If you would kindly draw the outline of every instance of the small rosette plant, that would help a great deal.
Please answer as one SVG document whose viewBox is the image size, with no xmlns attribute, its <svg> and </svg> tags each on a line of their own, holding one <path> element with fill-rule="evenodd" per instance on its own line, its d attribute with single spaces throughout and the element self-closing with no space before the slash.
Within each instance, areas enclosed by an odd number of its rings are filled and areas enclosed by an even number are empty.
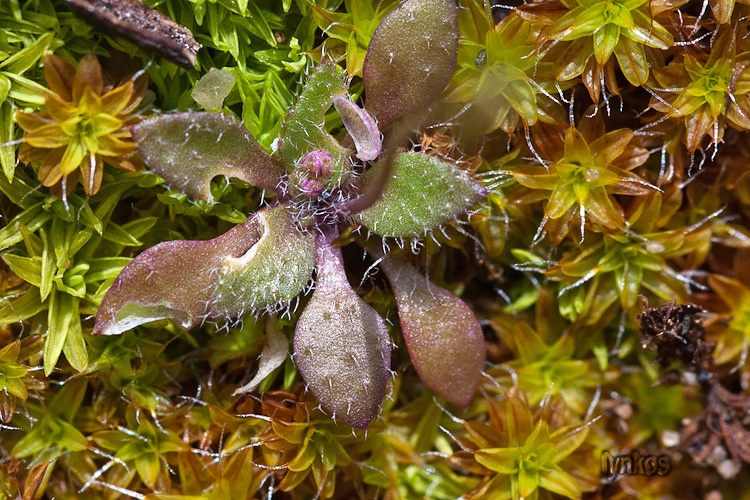
<svg viewBox="0 0 750 500">
<path fill-rule="evenodd" d="M 390 371 L 391 341 L 383 318 L 352 289 L 345 274 L 343 256 L 335 241 L 350 225 L 362 226 L 378 237 L 417 238 L 465 213 L 483 199 L 487 190 L 457 165 L 420 152 L 397 152 L 401 118 L 422 110 L 443 91 L 454 69 L 458 43 L 457 8 L 452 0 L 408 0 L 384 18 L 376 30 L 367 50 L 363 71 L 367 111 L 350 101 L 345 80 L 330 63 L 321 63 L 309 79 L 285 122 L 277 157 L 266 152 L 239 121 L 221 114 L 190 112 L 158 115 L 134 127 L 135 142 L 146 164 L 172 187 L 194 198 L 211 201 L 210 180 L 216 176 L 234 177 L 276 193 L 275 201 L 223 235 L 208 241 L 167 241 L 143 252 L 121 272 L 100 305 L 94 333 L 117 334 L 149 321 L 168 318 L 186 330 L 207 320 L 232 321 L 244 315 L 278 311 L 308 289 L 314 289 L 296 324 L 293 358 L 306 384 L 328 412 L 355 428 L 365 428 L 379 410 Z M 426 385 L 452 403 L 467 406 L 479 382 L 485 359 L 483 336 L 475 316 L 462 300 L 425 279 L 412 265 L 386 255 L 379 263 L 389 280 L 398 304 L 401 328 L 412 362 Z M 334 105 L 348 133 L 340 143 L 325 128 L 325 114 Z M 381 131 L 385 131 L 386 148 L 381 141 Z"/>
</svg>

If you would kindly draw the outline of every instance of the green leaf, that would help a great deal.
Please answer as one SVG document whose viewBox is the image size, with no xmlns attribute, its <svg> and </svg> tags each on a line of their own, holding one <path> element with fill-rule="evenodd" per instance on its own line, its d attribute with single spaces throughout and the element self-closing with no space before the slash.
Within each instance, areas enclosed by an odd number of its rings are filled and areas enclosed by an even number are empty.
<svg viewBox="0 0 750 500">
<path fill-rule="evenodd" d="M 126 246 L 140 246 L 144 244 L 122 227 L 113 223 L 107 224 L 107 226 L 102 236 L 104 240 L 111 241 L 111 242 Z"/>
<path fill-rule="evenodd" d="M 535 124 L 537 117 L 537 104 L 536 93 L 533 87 L 526 81 L 516 81 L 511 83 L 506 87 L 504 95 L 515 112 L 520 115 L 526 125 L 531 125 Z"/>
<path fill-rule="evenodd" d="M 20 226 L 25 225 L 30 232 L 34 232 L 51 219 L 53 214 L 42 209 L 42 202 L 33 205 L 14 217 L 9 224 L 0 231 L 0 249 L 6 248 L 23 240 L 23 236 L 20 230 Z"/>
<path fill-rule="evenodd" d="M 572 477 L 557 466 L 555 466 L 551 469 L 545 470 L 540 473 L 539 480 L 539 486 L 551 492 L 559 494 L 572 499 L 581 498 L 581 489 L 577 482 Z"/>
<path fill-rule="evenodd" d="M 334 170 L 340 172 L 346 151 L 339 144 L 321 125 L 325 123 L 325 113 L 333 104 L 335 97 L 347 97 L 347 88 L 343 78 L 330 63 L 321 63 L 309 79 L 304 87 L 294 108 L 290 111 L 285 124 L 280 151 L 282 160 L 289 170 L 294 170 L 300 160 L 311 151 L 318 150 L 324 150 L 329 152 L 333 155 L 337 166 Z"/>
<path fill-rule="evenodd" d="M 487 190 L 467 173 L 452 163 L 421 153 L 410 152 L 399 154 L 395 160 L 393 175 L 380 200 L 365 210 L 355 216 L 356 220 L 378 235 L 390 237 L 406 237 L 421 236 L 467 211 L 479 202 L 486 195 Z M 382 161 L 364 175 L 364 185 L 378 177 L 379 169 L 383 167 Z"/>
<path fill-rule="evenodd" d="M 674 39 L 667 29 L 659 23 L 654 20 L 653 17 L 639 10 L 631 10 L 634 22 L 624 33 L 633 41 L 646 44 L 648 46 L 663 50 L 667 50 L 674 45 Z"/>
<path fill-rule="evenodd" d="M 0 101 L 5 101 L 0 104 L 0 165 L 6 178 L 11 182 L 14 176 L 16 160 L 15 157 L 15 146 L 12 142 L 14 138 L 15 125 L 12 118 L 13 112 L 12 104 L 0 96 Z M 10 89 L 10 82 L 5 78 L 0 75 L 0 94 L 5 90 Z M 7 89 L 2 85 L 7 81 Z"/>
<path fill-rule="evenodd" d="M 22 225 L 19 227 L 28 255 L 32 257 L 39 256 L 42 254 L 44 245 L 41 238 L 28 230 L 29 229 Z"/>
<path fill-rule="evenodd" d="M 141 217 L 122 225 L 121 228 L 133 237 L 138 238 L 146 234 L 151 230 L 158 220 L 158 217 Z"/>
<path fill-rule="evenodd" d="M 642 85 L 647 81 L 649 73 L 648 65 L 643 45 L 626 37 L 621 37 L 614 51 L 618 62 L 623 74 L 631 84 L 637 87 Z"/>
<path fill-rule="evenodd" d="M 20 75 L 35 65 L 48 49 L 53 42 L 59 46 L 63 42 L 59 40 L 55 41 L 55 32 L 47 32 L 32 44 L 17 52 L 0 63 L 0 67 L 6 71 L 13 74 Z"/>
<path fill-rule="evenodd" d="M 244 312 L 261 310 L 267 307 L 274 308 L 281 304 L 287 304 L 301 292 L 310 279 L 315 264 L 313 235 L 298 231 L 286 206 L 279 206 L 257 212 L 256 217 L 260 224 L 262 235 L 256 244 L 245 254 L 235 257 L 227 257 L 223 260 L 211 314 L 220 317 L 240 317 Z"/>
<path fill-rule="evenodd" d="M 11 368 L 6 367 L 3 369 L 5 378 L 2 387 L 2 391 L 18 398 L 24 401 L 28 398 L 28 391 L 23 381 L 19 378 L 11 378 L 14 374 Z M 19 376 L 23 376 L 27 372 L 19 373 Z"/>
<path fill-rule="evenodd" d="M 46 233 L 43 228 L 40 228 L 40 233 L 43 244 L 43 248 L 41 258 L 41 277 L 40 292 L 41 300 L 44 301 L 49 295 L 52 289 L 54 278 L 58 267 L 54 261 L 52 251 L 50 253 L 48 239 Z"/>
<path fill-rule="evenodd" d="M 62 419 L 67 422 L 73 422 L 83 401 L 87 387 L 87 380 L 84 378 L 76 378 L 65 383 L 59 391 L 54 395 L 49 403 L 48 409 L 50 413 Z"/>
<path fill-rule="evenodd" d="M 45 250 L 51 245 L 54 251 L 54 255 L 57 262 L 62 268 L 68 257 L 68 250 L 70 242 L 70 238 L 75 230 L 75 225 L 66 222 L 56 217 L 52 222 L 49 238 L 42 236 Z"/>
<path fill-rule="evenodd" d="M 519 450 L 512 448 L 490 448 L 478 450 L 474 453 L 474 457 L 477 462 L 491 470 L 503 474 L 513 474 L 518 472 L 518 467 L 516 463 L 520 456 Z"/>
<path fill-rule="evenodd" d="M 602 66 L 608 61 L 615 47 L 619 41 L 620 35 L 620 27 L 614 24 L 606 24 L 595 31 L 593 35 L 593 46 L 595 47 L 594 54 L 599 65 Z"/>
<path fill-rule="evenodd" d="M 33 106 L 40 106 L 44 105 L 44 96 L 48 93 L 48 89 L 30 79 L 24 77 L 13 73 L 4 73 L 5 76 L 11 80 L 11 88 L 7 95 L 12 99 Z"/>
<path fill-rule="evenodd" d="M 522 460 L 518 474 L 518 484 L 519 492 L 522 498 L 531 498 L 531 495 L 537 490 L 539 483 L 539 473 L 535 466 L 527 466 L 526 462 Z"/>
<path fill-rule="evenodd" d="M 4 254 L 2 257 L 3 261 L 9 266 L 14 273 L 25 281 L 39 288 L 42 286 L 42 257 L 25 257 L 12 254 Z"/>
<path fill-rule="evenodd" d="M 240 52 L 239 39 L 237 29 L 237 23 L 228 17 L 220 21 L 217 16 L 209 16 L 210 31 L 214 43 L 218 49 L 227 51 L 236 59 L 240 59 Z M 243 23 L 243 20 L 238 19 L 239 23 Z"/>
<path fill-rule="evenodd" d="M 42 195 L 34 190 L 35 189 L 30 180 L 24 176 L 14 176 L 13 181 L 8 181 L 0 176 L 0 189 L 12 202 L 25 210 L 35 204 L 39 204 L 39 200 Z"/>
<path fill-rule="evenodd" d="M 43 360 L 45 376 L 49 376 L 56 364 L 63 349 L 73 316 L 78 314 L 77 300 L 73 297 L 65 293 L 52 293 L 49 298 L 48 323 L 48 329 L 43 352 Z"/>
<path fill-rule="evenodd" d="M 80 213 L 80 221 L 83 225 L 92 229 L 100 235 L 103 233 L 103 224 L 101 218 L 95 214 L 88 203 L 84 204 Z M 114 206 L 118 199 L 115 197 L 108 198 L 102 204 L 97 207 L 97 212 L 100 212 L 100 208 L 104 205 L 105 209 L 108 205 Z"/>
<path fill-rule="evenodd" d="M 18 322 L 34 316 L 45 308 L 40 299 L 39 293 L 30 289 L 19 296 L 14 298 L 6 298 L 0 302 L 0 324 L 5 325 Z"/>
<path fill-rule="evenodd" d="M 242 0 L 250 9 L 249 15 L 245 15 L 245 20 L 249 21 L 252 33 L 261 38 L 269 45 L 273 47 L 278 46 L 272 29 L 267 21 L 268 11 L 262 11 L 255 1 L 249 2 L 246 0 Z"/>
<path fill-rule="evenodd" d="M 132 259 L 127 257 L 101 257 L 103 258 L 88 259 L 86 262 L 91 266 L 85 276 L 87 283 L 95 283 L 115 278 Z"/>
<path fill-rule="evenodd" d="M 159 455 L 155 453 L 149 453 L 147 454 L 143 454 L 135 458 L 136 469 L 141 479 L 149 486 L 154 487 L 158 478 L 161 468 L 161 464 Z"/>
<path fill-rule="evenodd" d="M 155 172 L 166 180 L 167 184 L 194 198 L 211 201 L 210 180 L 217 176 L 236 177 L 254 186 L 275 190 L 284 171 L 278 160 L 268 154 L 251 135 L 242 123 L 231 117 L 219 113 L 197 112 L 163 114 L 146 120 L 134 127 L 134 135 L 139 150 L 145 162 Z"/>
<path fill-rule="evenodd" d="M 71 318 L 70 327 L 63 346 L 63 351 L 67 360 L 73 368 L 80 372 L 84 371 L 88 364 L 88 353 L 81 326 L 80 315 L 76 314 Z M 78 306 L 77 300 L 74 300 L 74 307 L 77 311 Z"/>
<path fill-rule="evenodd" d="M 82 262 L 72 267 L 65 271 L 62 277 L 58 276 L 55 281 L 57 289 L 75 297 L 81 298 L 85 297 L 86 287 L 84 277 L 89 267 L 88 263 Z"/>
<path fill-rule="evenodd" d="M 73 235 L 70 242 L 70 246 L 68 249 L 68 256 L 72 256 L 76 254 L 89 240 L 93 234 L 91 230 L 77 230 Z M 58 263 L 58 267 L 60 267 L 61 263 Z"/>
<path fill-rule="evenodd" d="M 605 12 L 610 4 L 603 2 L 592 2 L 588 5 L 581 5 L 576 7 L 555 21 L 550 27 L 547 35 L 550 39 L 563 40 L 575 40 L 589 36 L 598 29 L 608 24 Z"/>
</svg>

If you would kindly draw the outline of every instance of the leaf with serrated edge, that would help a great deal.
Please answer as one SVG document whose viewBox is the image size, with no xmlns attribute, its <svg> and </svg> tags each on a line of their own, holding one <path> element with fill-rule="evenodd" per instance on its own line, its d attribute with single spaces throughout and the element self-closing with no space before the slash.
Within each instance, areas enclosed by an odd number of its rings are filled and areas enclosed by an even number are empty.
<svg viewBox="0 0 750 500">
<path fill-rule="evenodd" d="M 401 328 L 411 360 L 425 385 L 450 402 L 465 407 L 471 400 L 480 381 L 485 362 L 485 344 L 480 325 L 470 308 L 460 299 L 448 291 L 432 283 L 409 264 L 387 258 L 378 263 L 385 272 L 395 294 Z"/>
<path fill-rule="evenodd" d="M 365 108 L 376 117 L 381 130 L 394 121 L 408 113 L 422 108 L 438 97 L 448 83 L 456 62 L 459 36 L 457 8 L 454 0 L 407 0 L 385 17 L 376 30 L 369 44 L 363 68 L 363 77 L 366 99 Z"/>
<path fill-rule="evenodd" d="M 389 237 L 408 237 L 421 235 L 453 219 L 481 201 L 487 193 L 487 189 L 475 180 L 470 175 L 453 164 L 425 154 L 411 152 L 399 154 L 396 158 L 393 169 L 393 174 L 381 198 L 373 205 L 355 216 L 356 220 L 378 235 Z M 365 173 L 363 182 L 366 186 L 368 181 L 377 179 L 381 162 Z"/>
<path fill-rule="evenodd" d="M 294 340 L 294 360 L 304 380 L 325 409 L 341 420 L 355 428 L 366 428 L 371 420 L 377 415 L 386 387 L 390 366 L 391 344 L 384 321 L 375 310 L 356 294 L 346 278 L 340 249 L 328 245 L 321 242 L 316 252 L 317 268 L 317 285 L 313 295 L 297 322 Z"/>
<path fill-rule="evenodd" d="M 315 241 L 312 234 L 298 230 L 286 206 L 279 206 L 257 212 L 256 218 L 260 225 L 262 236 L 254 246 L 241 256 L 228 256 L 223 259 L 214 300 L 211 307 L 211 316 L 216 317 L 238 317 L 249 311 L 255 311 L 288 303 L 299 294 L 310 280 L 315 263 Z"/>
<path fill-rule="evenodd" d="M 231 117 L 219 113 L 199 112 L 186 112 L 161 115 L 148 119 L 132 128 L 139 152 L 147 165 L 156 173 L 165 179 L 168 185 L 194 198 L 211 201 L 210 180 L 217 176 L 235 177 L 261 188 L 276 190 L 279 180 L 285 174 L 281 163 L 261 147 L 242 123 Z"/>
<path fill-rule="evenodd" d="M 262 237 L 262 226 L 257 216 L 216 238 L 206 241 L 168 241 L 147 249 L 123 269 L 103 299 L 97 315 L 94 333 L 112 335 L 121 333 L 143 323 L 166 318 L 173 319 L 182 328 L 187 329 L 199 323 L 207 317 L 224 259 L 228 256 L 241 257 Z"/>
</svg>

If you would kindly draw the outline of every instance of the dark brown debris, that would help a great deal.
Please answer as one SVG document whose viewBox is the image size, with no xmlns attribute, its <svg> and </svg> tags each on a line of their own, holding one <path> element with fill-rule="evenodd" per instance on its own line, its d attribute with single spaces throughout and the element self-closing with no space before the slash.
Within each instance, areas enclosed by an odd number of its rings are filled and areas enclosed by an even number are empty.
<svg viewBox="0 0 750 500">
<path fill-rule="evenodd" d="M 736 394 L 729 391 L 716 381 L 711 381 L 705 409 L 700 415 L 688 421 L 681 432 L 680 448 L 689 454 L 696 463 L 707 466 L 713 466 L 725 478 L 733 477 L 739 470 L 742 462 L 750 463 L 750 397 L 744 393 Z"/>
<path fill-rule="evenodd" d="M 187 69 L 194 68 L 198 50 L 202 47 L 194 38 L 190 31 L 157 11 L 147 6 L 140 0 L 63 0 L 73 13 L 90 24 L 117 35 L 148 51 L 155 53 Z"/>
<path fill-rule="evenodd" d="M 657 307 L 648 307 L 648 302 L 642 297 L 644 301 L 644 310 L 639 316 L 643 347 L 653 343 L 657 349 L 657 360 L 662 368 L 666 368 L 675 360 L 681 361 L 704 382 L 710 378 L 713 362 L 713 355 L 714 343 L 705 340 L 705 330 L 702 320 L 706 310 L 695 304 L 682 304 L 678 305 L 671 303 Z M 665 372 L 659 380 L 664 383 L 671 382 L 674 377 L 670 372 Z"/>
</svg>

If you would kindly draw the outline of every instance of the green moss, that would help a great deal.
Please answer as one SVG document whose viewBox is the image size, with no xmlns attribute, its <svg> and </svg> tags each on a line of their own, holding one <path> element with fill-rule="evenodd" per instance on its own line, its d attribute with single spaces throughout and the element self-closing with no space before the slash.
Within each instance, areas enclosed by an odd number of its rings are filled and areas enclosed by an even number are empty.
<svg viewBox="0 0 750 500">
<path fill-rule="evenodd" d="M 40 158 L 20 164 L 17 151 L 25 136 L 13 113 L 45 111 L 44 53 L 53 52 L 73 64 L 94 51 L 114 84 L 143 68 L 150 79 L 145 100 L 134 113 L 140 116 L 199 108 L 191 93 L 202 76 L 215 67 L 236 77 L 220 111 L 241 120 L 263 149 L 273 151 L 286 124 L 303 144 L 307 128 L 287 118 L 308 75 L 325 56 L 334 61 L 326 70 L 331 85 L 341 87 L 346 73 L 351 93 L 360 98 L 365 53 L 377 25 L 398 2 L 367 0 L 149 0 L 145 3 L 190 29 L 203 46 L 194 69 L 181 68 L 72 16 L 62 0 L 0 1 L 0 349 L 0 497 L 101 498 L 181 499 L 273 498 L 533 498 L 597 496 L 623 499 L 635 488 L 662 498 L 688 498 L 686 484 L 698 477 L 697 499 L 718 488 L 734 499 L 750 458 L 737 444 L 747 439 L 750 249 L 749 128 L 750 7 L 740 2 L 710 0 L 703 11 L 698 1 L 531 1 L 513 11 L 478 0 L 460 0 L 460 39 L 455 73 L 424 124 L 413 128 L 400 147 L 438 157 L 412 167 L 389 188 L 401 194 L 390 233 L 406 239 L 385 239 L 385 249 L 411 245 L 431 281 L 460 295 L 480 320 L 488 320 L 486 376 L 466 409 L 451 405 L 424 387 L 409 359 L 392 292 L 353 246 L 358 223 L 341 228 L 344 260 L 359 294 L 390 321 L 394 368 L 380 414 L 364 433 L 326 415 L 305 388 L 291 358 L 280 365 L 249 395 L 232 394 L 256 373 L 269 328 L 291 337 L 301 311 L 244 318 L 237 325 L 202 324 L 187 332 L 162 319 L 115 337 L 92 336 L 98 306 L 120 271 L 142 251 L 168 239 L 214 239 L 276 197 L 236 179 L 213 179 L 207 187 L 213 201 L 196 200 L 169 188 L 156 174 L 104 168 L 101 190 L 89 196 L 79 184 L 63 199 L 39 183 Z M 697 373 L 676 360 L 667 369 L 656 366 L 638 337 L 641 295 L 656 306 L 668 300 L 701 304 L 700 331 L 673 324 L 660 335 L 681 347 L 696 342 L 689 334 L 717 344 L 710 372 Z M 430 168 L 435 162 L 455 164 L 456 175 L 480 178 L 490 193 L 470 216 L 460 216 L 423 237 L 422 226 L 399 226 L 412 211 L 454 214 Z M 627 476 L 606 485 L 600 470 L 602 452 L 660 454 L 677 441 L 672 433 L 681 432 L 680 455 L 670 454 L 672 474 L 658 478 Z M 342 123 L 324 110 L 316 118 L 346 147 Z M 280 153 L 300 158 L 306 148 L 286 143 Z M 317 110 L 335 93 L 330 88 L 318 95 Z"/>
</svg>

